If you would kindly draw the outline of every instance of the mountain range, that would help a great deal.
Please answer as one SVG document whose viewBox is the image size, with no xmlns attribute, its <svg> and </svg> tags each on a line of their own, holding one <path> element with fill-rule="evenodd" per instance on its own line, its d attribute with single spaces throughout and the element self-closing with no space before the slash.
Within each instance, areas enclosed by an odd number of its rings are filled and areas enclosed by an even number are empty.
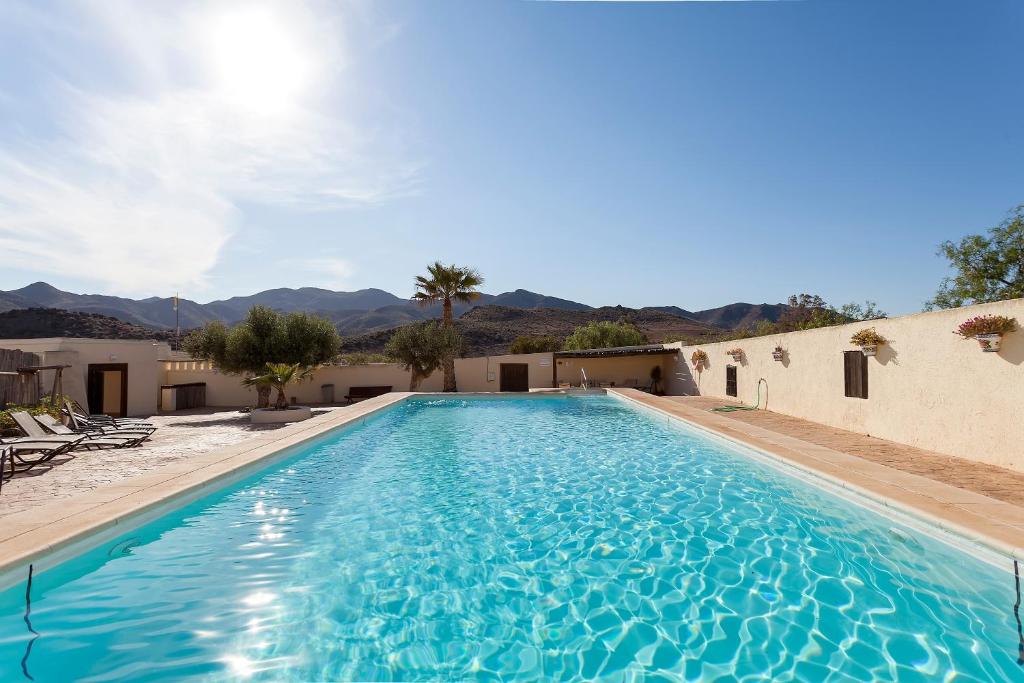
<svg viewBox="0 0 1024 683">
<path fill-rule="evenodd" d="M 642 329 L 652 341 L 681 336 L 711 336 L 725 330 L 750 327 L 760 319 L 776 321 L 786 305 L 736 303 L 717 308 L 693 311 L 674 306 L 658 306 L 635 309 L 618 306 L 593 307 L 573 301 L 519 289 L 498 294 L 483 294 L 471 304 L 455 304 L 455 312 L 472 351 L 494 353 L 507 346 L 519 334 L 546 334 L 565 336 L 576 326 L 594 320 L 628 320 Z M 136 338 L 148 328 L 161 338 L 174 333 L 175 313 L 172 299 L 155 297 L 135 299 L 95 294 L 78 294 L 61 290 L 42 281 L 19 289 L 0 292 L 0 328 L 0 339 L 24 336 L 122 336 Z M 279 288 L 202 304 L 186 299 L 178 299 L 181 330 L 193 329 L 209 321 L 220 320 L 230 324 L 241 320 L 252 305 L 262 304 L 281 311 L 312 311 L 331 320 L 346 339 L 346 348 L 354 350 L 378 350 L 395 327 L 440 316 L 439 306 L 425 307 L 380 289 L 365 289 L 349 292 L 312 288 Z M 77 316 L 61 316 L 60 311 L 73 312 Z M 124 321 L 121 327 L 110 319 Z"/>
</svg>

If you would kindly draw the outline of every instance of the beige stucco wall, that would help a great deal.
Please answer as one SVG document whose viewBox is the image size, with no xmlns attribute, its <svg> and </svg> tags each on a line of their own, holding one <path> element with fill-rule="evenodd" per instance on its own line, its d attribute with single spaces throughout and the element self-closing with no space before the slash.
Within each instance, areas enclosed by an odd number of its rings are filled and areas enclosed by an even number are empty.
<svg viewBox="0 0 1024 683">
<path fill-rule="evenodd" d="M 930 450 L 1024 471 L 1024 330 L 1005 336 L 1000 353 L 982 353 L 974 340 L 963 340 L 952 332 L 960 322 L 980 314 L 1010 315 L 1024 325 L 1024 299 L 1003 302 L 730 342 L 683 347 L 670 374 L 669 393 L 725 397 L 725 368 L 734 361 L 724 351 L 737 346 L 746 351 L 743 361 L 737 365 L 738 398 L 751 405 L 756 401 L 758 379 L 767 380 L 769 410 Z M 857 348 L 849 344 L 849 336 L 864 327 L 872 327 L 889 340 L 868 363 L 868 400 L 844 397 L 842 352 Z M 710 366 L 695 376 L 689 358 L 695 348 L 706 350 Z M 775 362 L 770 353 L 777 343 L 786 348 L 785 362 Z"/>
<path fill-rule="evenodd" d="M 455 364 L 457 388 L 461 392 L 495 392 L 500 390 L 500 364 L 505 363 L 526 363 L 528 367 L 528 376 L 529 388 L 549 388 L 553 386 L 553 353 L 535 353 L 533 354 L 513 354 L 457 359 Z"/>
<path fill-rule="evenodd" d="M 326 366 L 317 369 L 311 380 L 290 386 L 287 396 L 296 398 L 297 403 L 321 403 L 321 385 L 334 383 L 334 394 L 336 402 L 342 402 L 352 386 L 392 386 L 394 391 L 405 391 L 409 389 L 410 373 L 397 364 L 382 363 L 357 366 Z M 206 405 L 214 407 L 237 407 L 254 405 L 256 401 L 256 390 L 243 386 L 241 377 L 219 373 L 210 363 L 197 361 L 172 361 L 163 364 L 161 384 L 179 384 L 197 382 L 206 382 Z M 439 373 L 435 373 L 421 383 L 420 391 L 439 391 L 444 387 Z"/>
<path fill-rule="evenodd" d="M 158 359 L 169 350 L 166 344 L 141 340 L 112 340 L 65 338 L 47 338 L 40 339 L 0 340 L 0 348 L 13 348 L 40 354 L 42 365 L 68 364 L 73 366 L 63 372 L 64 392 L 86 407 L 87 372 L 89 364 L 125 363 L 128 367 L 127 411 L 129 415 L 152 415 L 157 409 L 159 386 L 159 368 Z M 44 391 L 48 393 L 52 386 L 53 372 L 43 372 Z"/>
<path fill-rule="evenodd" d="M 645 387 L 651 383 L 650 374 L 655 365 L 662 367 L 663 388 L 669 374 L 674 368 L 674 357 L 670 355 L 649 355 L 639 356 L 592 358 L 557 358 L 558 382 L 566 382 L 577 387 L 582 381 L 581 369 L 584 370 L 591 386 L 614 383 L 614 386 L 627 386 L 631 380 L 635 380 L 637 385 Z"/>
</svg>

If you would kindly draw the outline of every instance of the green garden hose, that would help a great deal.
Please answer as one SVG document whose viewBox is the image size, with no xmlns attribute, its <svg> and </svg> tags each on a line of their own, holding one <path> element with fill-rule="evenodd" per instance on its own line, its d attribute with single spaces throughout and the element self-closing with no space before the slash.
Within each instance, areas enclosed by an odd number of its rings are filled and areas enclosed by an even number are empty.
<svg viewBox="0 0 1024 683">
<path fill-rule="evenodd" d="M 761 384 L 764 383 L 765 387 L 765 410 L 767 406 L 767 383 L 764 378 L 760 378 L 757 387 L 757 401 L 754 407 L 729 405 L 711 409 L 714 412 L 753 411 L 758 410 L 761 398 Z"/>
</svg>

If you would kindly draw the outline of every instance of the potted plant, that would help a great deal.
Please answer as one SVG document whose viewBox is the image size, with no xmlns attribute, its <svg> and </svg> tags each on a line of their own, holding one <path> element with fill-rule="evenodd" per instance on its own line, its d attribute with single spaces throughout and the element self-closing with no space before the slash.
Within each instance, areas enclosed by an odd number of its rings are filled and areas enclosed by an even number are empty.
<svg viewBox="0 0 1024 683">
<path fill-rule="evenodd" d="M 1002 336 L 1017 329 L 1017 322 L 1015 318 L 998 315 L 982 315 L 970 319 L 960 324 L 954 332 L 965 339 L 972 338 L 976 339 L 983 352 L 999 352 Z"/>
<path fill-rule="evenodd" d="M 286 395 L 286 389 L 289 384 L 302 382 L 310 378 L 314 368 L 297 364 L 275 363 L 267 363 L 266 372 L 262 375 L 247 378 L 243 380 L 243 384 L 254 387 L 265 386 L 276 390 L 277 394 L 275 404 L 272 408 L 256 408 L 250 414 L 250 421 L 254 423 L 276 423 L 300 421 L 311 417 L 311 409 L 306 406 L 289 406 Z"/>
<path fill-rule="evenodd" d="M 701 372 L 704 368 L 708 361 L 708 356 L 705 351 L 698 349 L 691 354 L 691 361 L 697 372 Z"/>
<path fill-rule="evenodd" d="M 734 362 L 741 363 L 744 353 L 742 349 L 738 347 L 726 350 L 727 355 L 731 356 Z"/>
<path fill-rule="evenodd" d="M 772 353 L 774 360 L 779 362 L 783 361 L 785 351 L 781 345 L 776 345 L 773 350 Z"/>
<path fill-rule="evenodd" d="M 864 328 L 852 335 L 850 339 L 851 344 L 855 345 L 860 347 L 864 356 L 876 356 L 878 346 L 887 343 L 886 338 L 876 332 L 874 328 Z"/>
</svg>

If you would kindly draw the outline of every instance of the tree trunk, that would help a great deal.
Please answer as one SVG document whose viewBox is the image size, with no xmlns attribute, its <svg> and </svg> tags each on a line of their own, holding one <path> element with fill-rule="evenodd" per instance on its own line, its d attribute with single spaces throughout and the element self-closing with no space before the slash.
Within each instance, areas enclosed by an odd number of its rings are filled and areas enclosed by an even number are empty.
<svg viewBox="0 0 1024 683">
<path fill-rule="evenodd" d="M 455 373 L 455 365 L 454 358 L 449 357 L 444 359 L 443 366 L 444 383 L 443 392 L 457 392 Z"/>
<path fill-rule="evenodd" d="M 271 388 L 268 386 L 257 386 L 257 408 L 265 408 L 269 407 L 269 403 Z"/>
<path fill-rule="evenodd" d="M 409 392 L 417 392 L 422 381 L 422 377 L 415 369 L 411 370 Z"/>
<path fill-rule="evenodd" d="M 455 365 L 453 357 L 446 357 L 442 365 L 443 371 L 443 392 L 457 392 L 455 372 Z M 453 318 L 452 303 L 450 298 L 445 298 L 443 305 L 443 323 L 445 327 L 451 327 L 453 324 Z"/>
<path fill-rule="evenodd" d="M 281 386 L 276 387 L 277 391 L 276 403 L 275 407 L 279 410 L 283 410 L 287 408 L 288 404 L 285 393 L 285 387 Z"/>
</svg>

